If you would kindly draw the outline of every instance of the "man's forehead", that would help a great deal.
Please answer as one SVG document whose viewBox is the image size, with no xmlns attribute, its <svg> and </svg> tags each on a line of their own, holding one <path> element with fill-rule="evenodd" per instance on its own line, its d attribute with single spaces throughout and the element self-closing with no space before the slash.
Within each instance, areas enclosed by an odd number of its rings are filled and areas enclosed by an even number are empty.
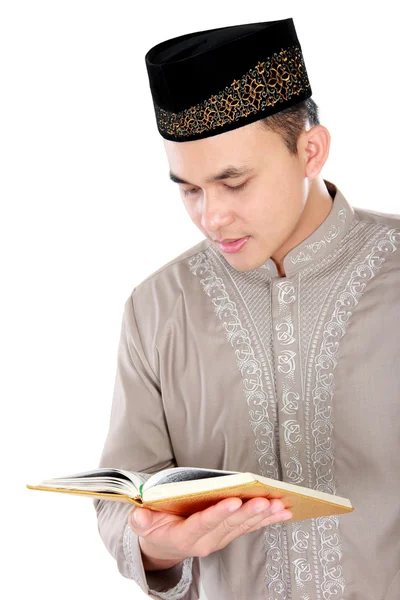
<svg viewBox="0 0 400 600">
<path fill-rule="evenodd" d="M 240 177 L 256 167 L 259 163 L 261 158 L 273 152 L 277 142 L 275 133 L 266 129 L 256 122 L 235 130 L 223 133 L 217 136 L 184 143 L 164 140 L 164 146 L 168 159 L 171 180 L 177 183 L 186 183 L 194 180 L 209 183 L 233 177 Z"/>
</svg>

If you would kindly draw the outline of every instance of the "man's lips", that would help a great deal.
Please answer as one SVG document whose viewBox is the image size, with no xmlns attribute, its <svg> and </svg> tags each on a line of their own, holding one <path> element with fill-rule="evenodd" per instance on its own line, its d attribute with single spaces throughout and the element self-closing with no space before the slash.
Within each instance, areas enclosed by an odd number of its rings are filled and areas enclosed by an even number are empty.
<svg viewBox="0 0 400 600">
<path fill-rule="evenodd" d="M 232 239 L 227 239 L 220 242 L 217 239 L 216 241 L 218 245 L 223 252 L 232 253 L 237 252 L 242 249 L 242 248 L 247 242 L 250 236 L 245 236 L 247 237 L 240 238 L 230 241 L 228 241 Z"/>
<path fill-rule="evenodd" d="M 223 244 L 228 243 L 235 242 L 239 240 L 244 239 L 245 236 L 238 238 L 228 238 L 223 240 L 219 240 L 217 239 L 213 241 L 216 241 L 217 243 L 221 243 Z"/>
</svg>

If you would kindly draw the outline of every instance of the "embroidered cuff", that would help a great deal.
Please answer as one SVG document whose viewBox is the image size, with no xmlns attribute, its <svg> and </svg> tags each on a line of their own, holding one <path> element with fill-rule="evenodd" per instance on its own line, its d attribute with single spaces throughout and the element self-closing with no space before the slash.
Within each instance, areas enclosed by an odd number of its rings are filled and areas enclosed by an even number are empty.
<svg viewBox="0 0 400 600">
<path fill-rule="evenodd" d="M 123 548 L 124 554 L 127 564 L 130 577 L 132 579 L 140 586 L 143 591 L 147 592 L 147 585 L 145 573 L 140 556 L 140 550 L 137 542 L 136 547 L 136 557 L 132 543 L 132 537 L 136 537 L 128 523 L 125 527 L 123 535 Z"/>
<path fill-rule="evenodd" d="M 188 557 L 183 562 L 181 579 L 179 581 L 174 587 L 169 590 L 165 592 L 154 590 L 150 588 L 149 589 L 150 592 L 155 595 L 162 600 L 178 600 L 183 598 L 187 593 L 192 582 L 192 569 L 193 557 Z"/>
<path fill-rule="evenodd" d="M 167 591 L 160 591 L 150 588 L 148 584 L 148 579 L 151 579 L 151 572 L 146 575 L 144 569 L 137 537 L 132 530 L 129 524 L 126 524 L 123 536 L 123 549 L 130 576 L 140 587 L 146 593 L 150 593 L 154 597 L 163 600 L 180 600 L 186 595 L 192 582 L 192 567 L 193 557 L 186 558 L 183 562 L 165 571 L 165 575 L 169 574 L 170 578 L 172 573 L 176 576 L 174 580 L 181 570 L 181 576 L 178 582 Z M 163 588 L 168 587 L 168 583 L 164 581 Z"/>
</svg>

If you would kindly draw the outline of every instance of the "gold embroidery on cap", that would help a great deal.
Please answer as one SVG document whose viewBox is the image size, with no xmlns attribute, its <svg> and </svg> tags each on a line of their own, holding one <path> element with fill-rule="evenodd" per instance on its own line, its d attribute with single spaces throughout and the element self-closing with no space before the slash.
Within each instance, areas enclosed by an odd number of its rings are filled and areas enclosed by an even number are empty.
<svg viewBox="0 0 400 600">
<path fill-rule="evenodd" d="M 261 62 L 244 74 L 240 80 L 235 80 L 223 90 L 217 94 L 212 96 L 203 102 L 177 113 L 170 112 L 155 106 L 156 116 L 160 132 L 179 138 L 198 134 L 221 127 L 238 119 L 274 106 L 278 102 L 282 103 L 310 88 L 302 54 L 299 47 L 293 46 L 274 54 L 265 61 Z"/>
</svg>

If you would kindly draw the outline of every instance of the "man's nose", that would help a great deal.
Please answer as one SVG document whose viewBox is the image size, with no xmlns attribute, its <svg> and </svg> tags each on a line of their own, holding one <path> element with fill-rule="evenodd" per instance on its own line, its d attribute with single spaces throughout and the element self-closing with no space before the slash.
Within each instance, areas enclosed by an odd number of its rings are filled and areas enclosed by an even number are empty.
<svg viewBox="0 0 400 600">
<path fill-rule="evenodd" d="M 201 207 L 201 225 L 203 229 L 209 232 L 213 232 L 230 225 L 233 221 L 233 216 L 232 211 L 228 204 L 228 200 L 222 198 L 218 193 L 204 192 L 203 195 Z"/>
</svg>

